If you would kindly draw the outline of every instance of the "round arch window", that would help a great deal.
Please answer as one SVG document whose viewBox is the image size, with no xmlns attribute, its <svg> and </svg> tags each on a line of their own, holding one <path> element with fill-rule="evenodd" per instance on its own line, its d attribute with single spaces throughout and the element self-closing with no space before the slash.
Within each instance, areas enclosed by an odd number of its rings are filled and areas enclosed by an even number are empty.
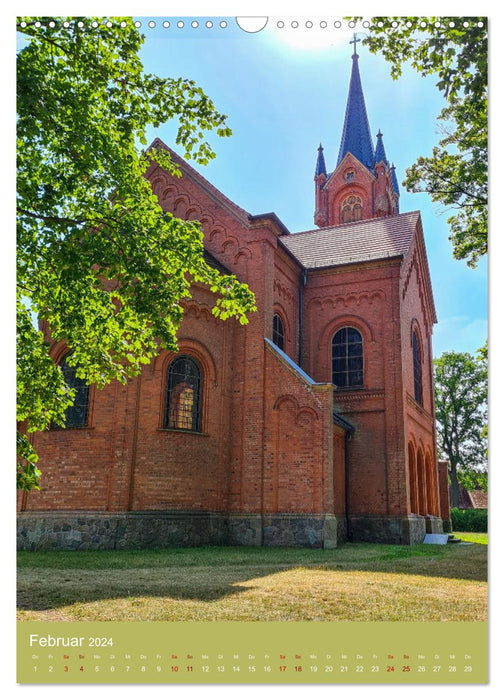
<svg viewBox="0 0 504 700">
<path fill-rule="evenodd" d="M 284 326 L 282 320 L 278 314 L 274 314 L 273 319 L 273 342 L 280 350 L 284 350 L 285 339 Z"/>
<path fill-rule="evenodd" d="M 202 383 L 202 372 L 197 362 L 191 356 L 181 356 L 176 358 L 170 363 L 167 374 L 167 386 L 164 425 L 167 428 L 197 432 L 201 431 L 201 405 Z"/>
<path fill-rule="evenodd" d="M 359 331 L 351 327 L 344 327 L 334 334 L 332 341 L 332 383 L 337 387 L 342 388 L 363 386 L 363 344 L 362 337 Z"/>
</svg>

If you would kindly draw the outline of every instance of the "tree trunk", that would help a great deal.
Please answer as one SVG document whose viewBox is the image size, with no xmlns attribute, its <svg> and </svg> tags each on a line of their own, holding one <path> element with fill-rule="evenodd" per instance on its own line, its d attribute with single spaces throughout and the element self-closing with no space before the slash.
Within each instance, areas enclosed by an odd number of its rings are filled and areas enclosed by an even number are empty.
<svg viewBox="0 0 504 700">
<path fill-rule="evenodd" d="M 450 508 L 459 508 L 459 484 L 457 474 L 457 463 L 450 463 L 450 485 L 449 489 L 450 495 Z"/>
</svg>

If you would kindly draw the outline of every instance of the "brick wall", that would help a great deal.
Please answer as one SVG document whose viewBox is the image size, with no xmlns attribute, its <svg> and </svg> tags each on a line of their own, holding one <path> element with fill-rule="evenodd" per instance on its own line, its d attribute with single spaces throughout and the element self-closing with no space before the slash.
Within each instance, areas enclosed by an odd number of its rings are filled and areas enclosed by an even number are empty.
<svg viewBox="0 0 504 700">
<path fill-rule="evenodd" d="M 416 458 L 425 474 L 417 478 L 426 483 L 425 504 L 424 510 L 435 516 L 440 516 L 439 492 L 439 478 L 436 466 L 436 449 L 432 356 L 432 344 L 433 310 L 430 304 L 428 274 L 422 253 L 423 241 L 422 230 L 418 228 L 414 241 L 402 266 L 400 283 L 402 368 L 404 391 L 403 399 L 405 419 L 405 439 L 410 450 L 414 451 Z M 420 405 L 416 400 L 414 386 L 413 346 L 413 332 L 417 336 L 420 348 L 422 387 L 422 401 Z M 408 472 L 407 492 L 410 512 L 416 512 L 415 503 L 411 501 L 411 468 Z"/>
<path fill-rule="evenodd" d="M 265 415 L 264 460 L 264 512 L 324 513 L 334 511 L 334 488 L 332 474 L 333 452 L 332 397 L 332 387 L 326 384 L 320 385 L 311 384 L 301 377 L 279 354 L 274 347 L 266 345 Z"/>
<path fill-rule="evenodd" d="M 432 489 L 437 489 L 438 472 L 434 468 L 435 445 L 432 427 L 432 385 L 429 312 L 420 244 L 415 244 L 407 259 L 348 265 L 333 269 L 309 271 L 305 288 L 301 286 L 301 266 L 278 244 L 279 227 L 271 217 L 250 217 L 194 174 L 175 181 L 154 166 L 150 175 L 161 204 L 181 217 L 201 220 L 207 248 L 217 260 L 255 291 L 257 310 L 244 328 L 232 320 L 221 323 L 212 316 L 213 295 L 200 285 L 193 286 L 193 298 L 185 302 L 185 316 L 179 331 L 179 352 L 194 357 L 203 371 L 202 424 L 199 433 L 168 429 L 163 426 L 168 366 L 175 356 L 163 351 L 139 376 L 124 386 L 114 383 L 101 391 L 91 390 L 90 419 L 88 428 L 50 431 L 34 436 L 43 474 L 41 492 L 20 496 L 19 507 L 26 510 L 187 511 L 239 514 L 334 514 L 360 516 L 404 517 L 411 513 L 408 449 L 420 450 L 432 468 Z M 334 333 L 345 325 L 360 330 L 364 349 L 364 386 L 334 393 L 331 383 L 331 344 Z M 417 323 L 421 339 L 425 402 L 423 408 L 414 405 L 411 324 Z M 285 357 L 263 339 L 272 339 L 273 313 L 282 315 L 286 332 Z M 345 460 L 345 430 L 333 423 L 333 407 L 355 427 Z M 302 367 L 309 377 L 291 365 L 299 358 L 299 291 L 302 289 Z M 439 505 L 430 499 L 429 512 Z"/>
<path fill-rule="evenodd" d="M 331 345 L 333 336 L 341 327 L 350 326 L 359 330 L 363 339 L 364 386 L 350 390 L 337 390 L 334 394 L 335 409 L 357 429 L 348 444 L 349 497 L 349 513 L 362 514 L 369 513 L 395 515 L 407 513 L 404 494 L 405 470 L 401 382 L 401 340 L 398 322 L 399 314 L 398 282 L 400 269 L 398 259 L 387 262 L 351 265 L 335 270 L 310 271 L 304 294 L 304 317 L 305 323 L 303 353 L 304 365 L 316 381 L 331 381 Z"/>
</svg>

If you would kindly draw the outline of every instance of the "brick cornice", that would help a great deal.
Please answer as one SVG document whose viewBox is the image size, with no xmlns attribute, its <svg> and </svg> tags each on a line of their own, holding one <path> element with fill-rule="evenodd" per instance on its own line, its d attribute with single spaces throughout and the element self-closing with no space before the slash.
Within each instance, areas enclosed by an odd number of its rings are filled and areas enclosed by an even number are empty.
<svg viewBox="0 0 504 700">
<path fill-rule="evenodd" d="M 382 390 L 372 391 L 368 391 L 364 390 L 359 392 L 350 393 L 343 390 L 338 390 L 334 389 L 334 397 L 335 401 L 349 401 L 357 401 L 369 399 L 373 399 L 377 398 L 382 399 L 385 397 L 385 392 Z"/>
</svg>

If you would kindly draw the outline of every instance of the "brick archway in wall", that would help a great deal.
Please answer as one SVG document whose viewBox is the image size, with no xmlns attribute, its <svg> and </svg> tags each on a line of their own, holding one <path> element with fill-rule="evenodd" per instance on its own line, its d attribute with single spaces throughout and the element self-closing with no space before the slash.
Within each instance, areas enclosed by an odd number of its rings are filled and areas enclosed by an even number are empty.
<svg viewBox="0 0 504 700">
<path fill-rule="evenodd" d="M 431 515 L 439 516 L 439 505 L 437 495 L 437 491 L 436 474 L 435 474 L 433 461 L 429 452 L 427 452 L 425 456 L 425 466 L 427 478 L 427 512 Z"/>
<path fill-rule="evenodd" d="M 415 450 L 414 445 L 410 442 L 408 445 L 408 456 L 409 478 L 410 500 L 410 512 L 417 514 L 419 513 L 418 493 L 418 486 L 417 471 Z"/>
</svg>

